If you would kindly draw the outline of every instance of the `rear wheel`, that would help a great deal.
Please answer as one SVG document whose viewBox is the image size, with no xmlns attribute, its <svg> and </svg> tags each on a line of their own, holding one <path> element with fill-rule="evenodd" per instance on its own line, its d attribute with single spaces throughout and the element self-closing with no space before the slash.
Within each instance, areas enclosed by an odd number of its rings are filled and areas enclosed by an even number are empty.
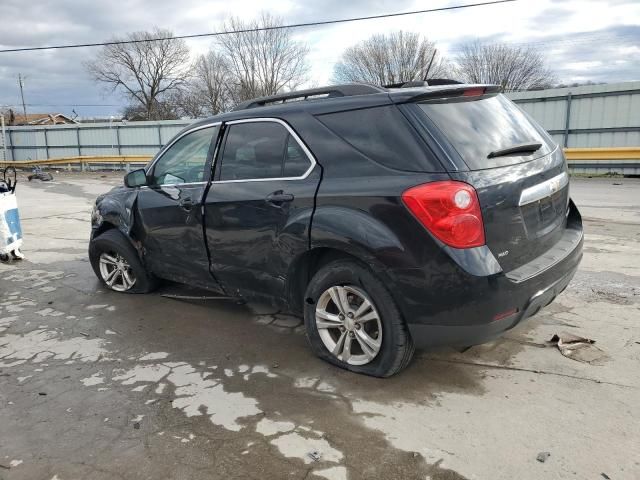
<svg viewBox="0 0 640 480">
<path fill-rule="evenodd" d="M 157 283 L 154 277 L 147 272 L 130 242 L 118 231 L 114 229 L 105 232 L 92 241 L 89 248 L 89 255 L 91 264 L 96 275 L 106 287 L 117 292 L 136 293 L 146 293 L 151 291 L 155 288 Z"/>
<path fill-rule="evenodd" d="M 354 261 L 340 260 L 326 265 L 315 274 L 308 287 L 305 298 L 305 324 L 309 341 L 314 352 L 321 358 L 340 367 L 356 372 L 379 377 L 386 377 L 399 372 L 407 366 L 413 354 L 414 348 L 409 332 L 391 295 L 379 279 L 365 267 Z"/>
</svg>

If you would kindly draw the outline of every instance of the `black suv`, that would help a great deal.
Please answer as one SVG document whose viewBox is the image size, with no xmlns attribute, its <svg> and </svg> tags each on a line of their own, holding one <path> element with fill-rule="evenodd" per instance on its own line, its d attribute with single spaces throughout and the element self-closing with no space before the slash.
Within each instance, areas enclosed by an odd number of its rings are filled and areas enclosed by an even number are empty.
<svg viewBox="0 0 640 480">
<path fill-rule="evenodd" d="M 389 88 L 356 84 L 327 87 L 252 100 L 233 111 L 192 124 L 170 141 L 145 168 L 127 173 L 125 184 L 98 198 L 93 214 L 89 259 L 99 279 L 112 290 L 139 293 L 151 291 L 159 278 L 210 289 L 228 296 L 268 301 L 304 317 L 309 344 L 318 356 L 345 369 L 376 376 L 389 376 L 403 369 L 410 361 L 415 346 L 451 345 L 470 346 L 492 339 L 542 309 L 567 287 L 581 260 L 583 236 L 581 216 L 569 196 L 569 177 L 563 152 L 546 132 L 493 86 L 454 84 Z"/>
</svg>

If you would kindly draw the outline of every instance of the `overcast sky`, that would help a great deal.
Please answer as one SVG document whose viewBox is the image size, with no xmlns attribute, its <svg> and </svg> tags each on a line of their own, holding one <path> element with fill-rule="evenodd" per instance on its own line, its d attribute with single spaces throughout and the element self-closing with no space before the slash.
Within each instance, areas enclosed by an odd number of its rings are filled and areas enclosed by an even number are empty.
<svg viewBox="0 0 640 480">
<path fill-rule="evenodd" d="M 431 13 L 295 30 L 296 39 L 307 42 L 310 48 L 311 82 L 320 85 L 330 81 L 334 64 L 346 47 L 377 33 L 400 30 L 420 32 L 437 43 L 440 52 L 453 58 L 462 43 L 479 39 L 489 43 L 534 44 L 545 52 L 549 66 L 563 83 L 591 81 L 612 83 L 640 79 L 640 0 L 520 0 L 516 2 L 445 12 Z M 324 0 L 309 2 L 298 0 L 180 0 L 128 0 L 124 2 L 77 0 L 2 0 L 0 4 L 0 49 L 4 48 L 103 41 L 128 32 L 150 29 L 154 26 L 171 29 L 175 34 L 189 34 L 219 30 L 224 18 L 233 15 L 249 20 L 263 10 L 282 17 L 286 24 L 389 13 L 471 3 L 475 0 Z M 120 95 L 110 93 L 92 81 L 82 65 L 97 53 L 96 47 L 79 49 L 10 53 L 0 53 L 0 110 L 8 105 L 19 107 L 20 97 L 17 81 L 18 72 L 25 76 L 25 94 L 28 111 L 70 113 L 73 108 L 80 116 L 106 116 L 119 114 L 125 101 Z M 212 39 L 188 40 L 193 55 L 204 52 L 212 45 Z"/>
</svg>

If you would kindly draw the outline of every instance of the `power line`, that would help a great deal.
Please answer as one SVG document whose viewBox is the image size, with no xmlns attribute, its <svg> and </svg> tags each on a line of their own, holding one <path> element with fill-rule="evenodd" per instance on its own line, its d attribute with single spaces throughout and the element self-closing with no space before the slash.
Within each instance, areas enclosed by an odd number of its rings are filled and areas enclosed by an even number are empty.
<svg viewBox="0 0 640 480">
<path fill-rule="evenodd" d="M 121 107 L 124 105 L 114 104 L 48 104 L 42 103 L 44 104 L 34 103 L 27 103 L 26 106 L 31 107 L 92 107 Z M 21 104 L 1 103 L 0 102 L 0 106 L 7 107 L 19 107 Z"/>
<path fill-rule="evenodd" d="M 215 32 L 174 36 L 139 40 L 130 40 L 114 41 L 93 43 L 60 45 L 6 49 L 0 50 L 1 53 L 62 49 L 92 47 L 114 45 L 141 43 L 153 41 L 161 41 L 173 39 L 186 39 L 219 36 L 223 35 L 284 29 L 299 28 L 337 24 L 360 21 L 395 17 L 453 10 L 514 2 L 518 0 L 494 0 L 492 1 L 475 3 L 428 9 L 394 13 L 358 17 L 283 25 L 277 26 L 263 27 L 252 29 L 228 30 L 219 32 Z"/>
</svg>

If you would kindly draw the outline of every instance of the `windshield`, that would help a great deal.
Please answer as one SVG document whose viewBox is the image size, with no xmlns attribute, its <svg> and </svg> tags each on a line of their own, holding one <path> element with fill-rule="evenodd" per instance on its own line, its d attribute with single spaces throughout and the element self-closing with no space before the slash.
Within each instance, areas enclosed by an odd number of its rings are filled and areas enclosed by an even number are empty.
<svg viewBox="0 0 640 480">
<path fill-rule="evenodd" d="M 490 97 L 438 100 L 422 103 L 418 105 L 451 143 L 471 170 L 485 169 L 526 162 L 547 154 L 555 148 L 549 141 L 520 109 L 502 94 Z M 542 144 L 541 148 L 531 151 L 499 155 L 488 158 L 490 154 L 524 144 Z"/>
</svg>

